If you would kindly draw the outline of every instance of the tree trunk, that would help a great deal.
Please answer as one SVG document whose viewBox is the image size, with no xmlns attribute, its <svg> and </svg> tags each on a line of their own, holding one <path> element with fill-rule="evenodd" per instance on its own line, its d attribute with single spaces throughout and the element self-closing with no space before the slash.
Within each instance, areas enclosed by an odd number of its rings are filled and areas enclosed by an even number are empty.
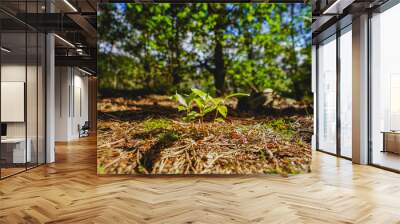
<svg viewBox="0 0 400 224">
<path fill-rule="evenodd" d="M 111 46 L 110 54 L 111 52 L 109 59 L 109 66 L 110 64 L 112 69 L 114 65 L 114 61 L 113 54 L 112 55 L 114 48 L 114 44 L 112 41 Z M 113 75 L 114 75 L 113 80 L 113 84 L 112 84 L 114 89 L 117 89 L 117 85 L 118 81 L 117 82 L 118 77 L 116 76 L 118 76 L 116 72 L 114 72 Z"/>
<path fill-rule="evenodd" d="M 215 87 L 217 91 L 217 95 L 220 96 L 224 94 L 225 88 L 225 68 L 223 54 L 223 48 L 222 44 L 218 39 L 214 50 L 214 61 L 215 65 L 214 80 Z"/>
<path fill-rule="evenodd" d="M 148 43 L 148 36 L 146 32 L 144 35 L 145 36 L 145 40 L 143 45 L 144 55 L 142 60 L 143 62 L 143 69 L 145 73 L 145 82 L 147 90 L 152 88 L 152 77 L 150 64 L 148 48 L 147 49 Z"/>
<path fill-rule="evenodd" d="M 298 71 L 298 63 L 296 49 L 295 33 L 294 26 L 295 22 L 294 13 L 294 5 L 291 5 L 290 12 L 292 26 L 290 28 L 290 32 L 291 42 L 292 46 L 291 51 L 294 62 L 293 63 L 293 67 L 292 72 L 295 73 Z"/>
<path fill-rule="evenodd" d="M 217 97 L 223 95 L 225 91 L 225 76 L 226 76 L 224 56 L 223 47 L 223 35 L 226 28 L 225 17 L 227 14 L 225 10 L 225 6 L 221 7 L 221 8 L 213 10 L 213 6 L 209 8 L 218 16 L 216 20 L 216 24 L 214 27 L 214 45 L 215 43 L 213 58 L 214 70 L 213 68 L 214 84 L 216 90 Z"/>
<path fill-rule="evenodd" d="M 181 61 L 180 42 L 181 40 L 180 35 L 181 29 L 180 22 L 177 15 L 180 9 L 179 5 L 175 8 L 173 8 L 173 11 L 175 15 L 173 17 L 173 21 L 174 31 L 175 29 L 174 35 L 170 40 L 170 45 L 172 49 L 171 65 L 172 71 L 171 70 L 172 80 L 172 85 L 176 85 L 180 83 L 182 79 L 181 74 L 179 74 L 181 67 L 180 59 Z"/>
<path fill-rule="evenodd" d="M 180 71 L 180 37 L 179 35 L 180 31 L 179 20 L 178 22 L 176 17 L 175 19 L 175 35 L 173 43 L 174 49 L 174 56 L 173 63 L 172 67 L 173 67 L 172 71 L 173 85 L 176 85 L 180 83 L 181 81 L 181 77 L 179 73 Z"/>
<path fill-rule="evenodd" d="M 291 21 L 292 25 L 290 27 L 291 48 L 291 50 L 290 48 L 291 56 L 289 59 L 292 64 L 290 69 L 292 69 L 290 71 L 292 78 L 296 79 L 298 77 L 296 77 L 298 73 L 298 60 L 297 56 L 296 47 L 295 33 L 296 31 L 294 27 L 295 21 L 294 9 L 294 5 L 291 5 L 290 12 Z M 294 94 L 294 98 L 298 98 L 298 96 L 302 95 L 301 92 L 300 85 L 294 85 L 292 90 Z"/>
</svg>

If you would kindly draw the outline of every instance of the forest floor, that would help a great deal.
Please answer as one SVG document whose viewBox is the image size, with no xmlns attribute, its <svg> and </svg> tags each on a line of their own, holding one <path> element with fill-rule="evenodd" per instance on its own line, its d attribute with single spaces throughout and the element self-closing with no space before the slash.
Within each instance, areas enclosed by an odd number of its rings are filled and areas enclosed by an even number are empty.
<svg viewBox="0 0 400 224">
<path fill-rule="evenodd" d="M 232 111 L 224 123 L 206 121 L 201 123 L 199 121 L 187 122 L 182 121 L 183 114 L 177 111 L 177 104 L 166 96 L 154 95 L 149 95 L 132 99 L 120 98 L 106 98 L 98 100 L 98 150 L 97 157 L 99 174 L 263 174 L 276 173 L 284 175 L 310 172 L 311 154 L 311 138 L 313 127 L 312 115 L 296 114 L 272 116 L 262 115 L 239 114 Z"/>
</svg>

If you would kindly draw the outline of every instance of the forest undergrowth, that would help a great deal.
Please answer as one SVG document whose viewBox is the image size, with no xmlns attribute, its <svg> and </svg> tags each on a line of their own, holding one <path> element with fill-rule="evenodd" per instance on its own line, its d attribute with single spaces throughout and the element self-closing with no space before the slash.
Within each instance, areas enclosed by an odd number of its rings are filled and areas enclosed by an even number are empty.
<svg viewBox="0 0 400 224">
<path fill-rule="evenodd" d="M 237 113 L 235 109 L 237 102 L 232 101 L 228 115 L 224 122 L 217 122 L 210 120 L 185 122 L 182 118 L 183 114 L 177 111 L 178 104 L 166 96 L 156 95 L 150 95 L 131 99 L 121 98 L 105 98 L 98 101 L 99 118 L 98 123 L 98 150 L 97 157 L 99 174 L 279 174 L 284 176 L 301 173 L 310 172 L 311 154 L 311 138 L 313 127 L 312 115 L 303 114 L 277 113 L 273 116 L 267 115 Z"/>
</svg>

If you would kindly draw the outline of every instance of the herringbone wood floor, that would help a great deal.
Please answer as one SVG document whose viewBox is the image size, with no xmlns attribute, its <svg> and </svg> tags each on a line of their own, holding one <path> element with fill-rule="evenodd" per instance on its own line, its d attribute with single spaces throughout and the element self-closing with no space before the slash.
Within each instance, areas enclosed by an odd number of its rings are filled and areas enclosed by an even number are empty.
<svg viewBox="0 0 400 224">
<path fill-rule="evenodd" d="M 299 175 L 286 178 L 278 176 L 232 177 L 159 177 L 155 178 L 143 177 L 96 177 L 96 151 L 94 138 L 88 138 L 81 141 L 57 145 L 57 163 L 35 169 L 0 182 L 0 223 L 165 223 L 371 223 L 375 224 L 400 223 L 400 175 L 371 167 L 353 165 L 348 161 L 320 153 L 314 153 L 313 172 L 309 174 Z"/>
</svg>

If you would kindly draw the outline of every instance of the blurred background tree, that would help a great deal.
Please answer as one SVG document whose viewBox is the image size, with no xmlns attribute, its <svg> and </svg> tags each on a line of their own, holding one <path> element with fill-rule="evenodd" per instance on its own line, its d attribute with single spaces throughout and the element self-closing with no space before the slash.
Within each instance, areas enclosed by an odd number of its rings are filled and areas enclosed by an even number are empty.
<svg viewBox="0 0 400 224">
<path fill-rule="evenodd" d="M 271 89 L 283 96 L 311 102 L 311 6 L 304 4 L 210 4 L 204 3 L 182 4 L 142 4 L 129 3 L 125 4 L 100 4 L 100 11 L 98 16 L 99 44 L 98 64 L 100 89 L 143 90 L 165 94 L 188 91 L 192 86 L 217 95 L 224 95 L 231 92 L 261 93 L 266 89 Z"/>
</svg>

